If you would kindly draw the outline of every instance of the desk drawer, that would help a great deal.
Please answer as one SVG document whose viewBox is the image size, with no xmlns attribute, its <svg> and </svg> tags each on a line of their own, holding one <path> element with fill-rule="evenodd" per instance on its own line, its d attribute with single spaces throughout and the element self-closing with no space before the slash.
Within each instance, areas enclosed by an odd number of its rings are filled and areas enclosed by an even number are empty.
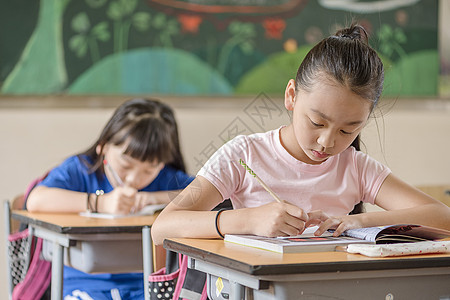
<svg viewBox="0 0 450 300">
<path fill-rule="evenodd" d="M 139 233 L 123 233 L 121 234 L 100 234 L 78 235 L 71 235 L 70 239 L 75 242 L 75 245 L 64 249 L 64 264 L 87 273 L 112 273 L 135 272 L 142 272 L 143 267 L 142 254 L 142 235 Z M 43 253 L 45 259 L 51 260 L 52 256 L 52 244 L 44 240 Z"/>
</svg>

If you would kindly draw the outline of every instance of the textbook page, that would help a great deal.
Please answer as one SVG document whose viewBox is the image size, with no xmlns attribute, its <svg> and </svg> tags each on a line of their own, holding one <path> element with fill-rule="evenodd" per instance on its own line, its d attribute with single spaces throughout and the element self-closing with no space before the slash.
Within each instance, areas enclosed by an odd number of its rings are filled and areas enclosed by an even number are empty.
<svg viewBox="0 0 450 300">
<path fill-rule="evenodd" d="M 317 225 L 315 228 L 311 228 L 303 234 L 298 236 L 280 237 L 266 237 L 251 235 L 234 235 L 226 234 L 224 241 L 241 245 L 282 253 L 291 253 L 312 252 L 335 251 L 336 246 L 346 246 L 353 243 L 370 243 L 368 241 L 345 236 L 333 237 L 331 233 L 327 232 L 320 236 L 315 236 L 314 233 L 317 229 Z"/>
<path fill-rule="evenodd" d="M 376 239 L 378 233 L 382 231 L 385 227 L 365 227 L 367 228 L 362 228 L 352 229 L 346 230 L 343 235 L 352 237 L 356 238 L 370 241 L 375 243 Z"/>
<path fill-rule="evenodd" d="M 343 235 L 366 240 L 376 243 L 389 243 L 410 242 L 414 242 L 430 240 L 438 240 L 450 237 L 450 231 L 421 225 L 407 224 L 398 224 L 396 225 L 390 225 L 386 226 L 351 229 L 344 232 Z"/>
<path fill-rule="evenodd" d="M 168 204 L 154 204 L 152 205 L 148 205 L 144 207 L 139 211 L 135 213 L 125 214 L 115 214 L 101 213 L 85 212 L 81 212 L 80 215 L 81 216 L 96 218 L 112 219 L 137 216 L 152 215 L 159 211 L 161 211 Z"/>
</svg>

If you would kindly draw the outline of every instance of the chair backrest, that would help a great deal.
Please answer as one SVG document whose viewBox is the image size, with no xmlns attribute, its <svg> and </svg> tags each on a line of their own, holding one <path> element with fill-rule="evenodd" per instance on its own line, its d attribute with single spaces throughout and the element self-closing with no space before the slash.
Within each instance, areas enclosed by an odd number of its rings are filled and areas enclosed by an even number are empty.
<svg viewBox="0 0 450 300">
<path fill-rule="evenodd" d="M 19 231 L 20 227 L 20 221 L 13 219 L 12 220 L 9 213 L 13 210 L 22 210 L 24 209 L 25 201 L 25 195 L 23 194 L 19 194 L 10 201 L 6 200 L 6 201 L 8 205 L 9 221 L 4 220 L 9 223 L 9 231 L 8 235 Z M 5 205 L 5 212 L 7 210 Z"/>
<path fill-rule="evenodd" d="M 6 247 L 7 277 L 7 284 L 9 299 L 12 299 L 12 294 L 15 286 L 25 278 L 30 261 L 30 250 L 32 247 L 33 238 L 29 234 L 28 229 L 18 231 L 20 224 L 18 221 L 11 219 L 11 208 L 15 206 L 8 200 L 4 200 L 5 226 L 5 233 L 7 237 Z M 15 199 L 20 199 L 20 197 L 16 197 Z"/>
<path fill-rule="evenodd" d="M 8 239 L 6 245 L 7 279 L 9 299 L 12 299 L 15 286 L 20 282 L 24 281 L 26 275 L 29 270 L 31 260 L 34 253 L 36 244 L 34 243 L 36 239 L 28 229 L 26 224 L 22 224 L 17 220 L 11 219 L 11 210 L 21 210 L 26 209 L 26 202 L 29 194 L 33 188 L 47 176 L 48 172 L 32 181 L 27 187 L 25 193 L 16 196 L 11 201 L 7 200 L 4 201 L 5 225 L 5 232 Z M 38 257 L 36 257 L 35 264 L 39 263 Z M 42 269 L 46 270 L 50 268 L 46 266 Z M 40 249 L 37 250 L 40 254 Z M 46 279 L 50 278 L 48 275 Z"/>
<path fill-rule="evenodd" d="M 9 244 L 7 241 L 6 246 L 6 257 L 7 269 L 6 267 L 7 273 L 7 286 L 9 299 L 13 298 L 12 297 L 12 292 L 13 288 L 11 271 L 10 266 Z M 11 231 L 11 214 L 10 201 L 8 200 L 4 200 L 4 210 L 5 216 L 4 214 L 5 226 L 5 236 L 7 237 L 10 235 Z"/>
</svg>

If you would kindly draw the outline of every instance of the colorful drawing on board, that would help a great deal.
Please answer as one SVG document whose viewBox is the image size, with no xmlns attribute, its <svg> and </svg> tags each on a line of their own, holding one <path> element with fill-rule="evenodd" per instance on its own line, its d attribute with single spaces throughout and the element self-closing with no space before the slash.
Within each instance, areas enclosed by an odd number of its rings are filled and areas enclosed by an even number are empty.
<svg viewBox="0 0 450 300">
<path fill-rule="evenodd" d="M 317 1 L 297 0 L 262 0 L 258 1 L 204 0 L 42 0 L 37 4 L 26 6 L 19 0 L 12 3 L 0 2 L 0 93 L 17 95 L 62 94 L 128 94 L 189 95 L 237 95 L 254 97 L 261 93 L 278 96 L 282 95 L 287 81 L 295 76 L 297 66 L 316 42 L 355 19 L 371 33 L 370 41 L 385 62 L 386 78 L 384 97 L 411 96 L 434 96 L 438 94 L 439 71 L 440 67 L 437 38 L 438 29 L 437 18 L 438 6 L 436 1 L 401 0 L 367 1 L 321 0 Z M 14 32 L 7 28 L 17 28 Z"/>
</svg>

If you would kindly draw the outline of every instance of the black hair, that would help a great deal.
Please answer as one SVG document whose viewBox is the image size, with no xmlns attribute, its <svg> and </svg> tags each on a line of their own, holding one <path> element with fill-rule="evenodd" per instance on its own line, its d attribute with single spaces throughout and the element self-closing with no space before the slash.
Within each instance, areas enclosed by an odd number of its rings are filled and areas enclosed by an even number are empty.
<svg viewBox="0 0 450 300">
<path fill-rule="evenodd" d="M 383 90 L 384 70 L 382 62 L 375 50 L 370 47 L 368 41 L 368 35 L 365 29 L 361 26 L 353 23 L 350 27 L 339 30 L 333 35 L 324 39 L 311 49 L 305 57 L 298 69 L 296 77 L 296 89 L 300 88 L 306 91 L 310 91 L 312 87 L 316 84 L 318 80 L 332 80 L 348 88 L 353 92 L 363 98 L 371 102 L 371 112 L 376 106 Z M 360 136 L 359 134 L 351 144 L 358 151 L 360 151 Z M 350 214 L 358 213 L 363 211 L 362 202 L 359 202 Z"/>
<path fill-rule="evenodd" d="M 98 154 L 96 149 L 99 145 L 101 154 L 105 144 L 110 143 L 114 145 L 123 145 L 125 142 L 129 144 L 123 153 L 143 162 L 161 162 L 178 170 L 185 172 L 185 166 L 180 147 L 177 124 L 173 110 L 167 105 L 157 100 L 139 98 L 135 98 L 127 101 L 117 108 L 112 116 L 105 126 L 98 139 L 89 149 L 82 153 L 78 154 L 81 159 L 84 154 L 92 160 L 92 164 L 88 164 L 91 172 L 103 172 L 103 156 Z"/>
<path fill-rule="evenodd" d="M 375 50 L 370 47 L 368 43 L 368 35 L 364 28 L 358 24 L 354 24 L 349 27 L 339 30 L 333 35 L 324 39 L 311 49 L 302 62 L 297 72 L 296 81 L 296 87 L 308 91 L 316 84 L 317 80 L 330 79 L 347 87 L 353 92 L 363 98 L 372 102 L 371 109 L 375 108 L 383 90 L 384 70 L 382 62 Z"/>
</svg>

